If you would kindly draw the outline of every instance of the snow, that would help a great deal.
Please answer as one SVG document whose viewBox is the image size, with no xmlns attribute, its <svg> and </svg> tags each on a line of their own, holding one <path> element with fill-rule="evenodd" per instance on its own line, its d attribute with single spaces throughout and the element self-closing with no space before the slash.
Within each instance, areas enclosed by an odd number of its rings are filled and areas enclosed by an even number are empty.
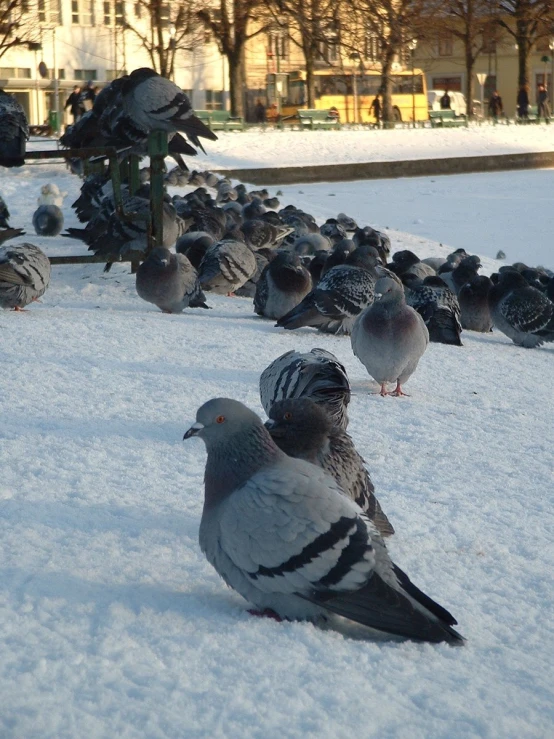
<svg viewBox="0 0 554 739">
<path fill-rule="evenodd" d="M 2 575 L 0 579 L 0 737 L 35 737 L 368 737 L 402 739 L 551 736 L 553 716 L 552 532 L 553 344 L 534 350 L 519 349 L 501 334 L 463 334 L 463 348 L 431 344 L 406 388 L 411 397 L 396 399 L 370 395 L 375 386 L 352 353 L 348 338 L 327 336 L 308 329 L 288 333 L 253 315 L 251 300 L 210 296 L 211 311 L 189 310 L 178 316 L 164 315 L 137 297 L 128 265 L 117 265 L 105 276 L 100 265 L 54 267 L 50 290 L 24 314 L 1 313 L 2 360 L 0 517 Z M 196 537 L 202 508 L 204 449 L 200 440 L 181 442 L 201 403 L 217 394 L 237 398 L 262 414 L 257 385 L 260 372 L 273 358 L 290 349 L 308 350 L 317 345 L 334 352 L 346 365 L 353 387 L 349 430 L 369 467 L 381 504 L 398 531 L 388 545 L 394 559 L 421 588 L 453 612 L 468 643 L 464 648 L 361 639 L 358 632 L 336 633 L 300 623 L 277 623 L 248 616 L 245 601 L 227 588 L 200 553 Z M 552 188 L 552 171 L 538 171 L 415 180 L 286 187 L 281 199 L 311 209 L 319 219 L 344 211 L 367 223 L 392 227 L 393 248 L 411 248 L 423 257 L 444 254 L 459 244 L 484 256 L 484 273 L 497 268 L 489 242 L 493 230 L 511 262 L 518 257 L 551 266 L 552 209 L 535 200 Z M 65 202 L 66 225 L 77 225 L 69 206 L 80 185 L 60 165 L 50 164 L 0 171 L 0 190 L 12 212 L 11 225 L 27 227 L 28 239 L 54 254 L 83 252 L 75 241 L 34 237 L 30 221 L 41 185 L 53 180 L 69 194 Z M 233 133 L 237 159 L 265 155 Z M 309 133 L 275 134 L 289 153 L 296 135 L 309 142 Z M 513 221 L 515 209 L 528 235 L 523 244 Z M 467 193 L 463 228 L 457 203 L 463 188 Z M 518 200 L 502 196 L 503 181 L 518 191 Z M 209 149 L 216 165 L 225 158 L 216 142 Z M 341 134 L 318 132 L 322 140 Z"/>
</svg>

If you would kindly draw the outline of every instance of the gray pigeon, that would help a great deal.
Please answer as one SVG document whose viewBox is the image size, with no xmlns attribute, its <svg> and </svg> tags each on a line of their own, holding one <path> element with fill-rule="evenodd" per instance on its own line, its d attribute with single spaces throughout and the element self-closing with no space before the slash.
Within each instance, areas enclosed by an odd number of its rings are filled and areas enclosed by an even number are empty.
<svg viewBox="0 0 554 739">
<path fill-rule="evenodd" d="M 461 324 L 464 329 L 481 332 L 491 332 L 493 323 L 488 302 L 488 295 L 492 285 L 490 278 L 486 276 L 478 275 L 462 286 L 458 294 L 458 299 L 461 312 Z"/>
<path fill-rule="evenodd" d="M 9 222 L 10 214 L 7 205 L 4 200 L 0 194 L 0 227 L 7 228 L 9 225 L 8 220 Z"/>
<path fill-rule="evenodd" d="M 542 343 L 554 341 L 554 303 L 544 294 L 528 284 L 526 280 L 518 271 L 507 271 L 500 275 L 498 283 L 492 286 L 489 293 L 489 305 L 494 326 L 511 339 L 516 345 L 528 348 L 539 347 Z"/>
<path fill-rule="evenodd" d="M 327 236 L 317 233 L 307 233 L 294 240 L 293 249 L 299 256 L 314 255 L 317 251 L 324 250 L 329 251 L 332 247 L 332 242 Z"/>
<path fill-rule="evenodd" d="M 299 257 L 295 254 L 285 251 L 277 253 L 276 257 L 265 268 L 258 282 L 254 300 L 254 309 L 257 314 L 272 319 L 279 319 L 295 307 L 310 291 L 312 287 L 312 281 L 310 273 L 302 264 Z"/>
<path fill-rule="evenodd" d="M 366 368 L 368 372 L 381 386 L 380 394 L 398 396 L 405 395 L 401 387 L 412 375 L 429 342 L 429 333 L 421 316 L 414 309 L 407 305 L 402 287 L 390 277 L 379 278 L 375 285 L 375 301 L 358 316 L 354 325 L 351 338 L 353 352 Z M 396 386 L 394 391 L 387 393 L 386 384 L 395 382 Z"/>
<path fill-rule="evenodd" d="M 23 166 L 25 162 L 26 144 L 29 138 L 29 127 L 25 112 L 23 108 L 14 96 L 0 89 L 0 166 L 9 167 L 16 167 Z"/>
<path fill-rule="evenodd" d="M 175 246 L 176 252 L 185 255 L 197 270 L 209 246 L 215 243 L 215 240 L 211 234 L 201 231 L 189 231 L 178 238 Z"/>
<path fill-rule="evenodd" d="M 64 221 L 62 210 L 56 205 L 50 204 L 48 205 L 40 205 L 34 213 L 32 218 L 33 226 L 37 235 L 46 236 L 56 236 L 62 232 Z"/>
<path fill-rule="evenodd" d="M 51 269 L 49 260 L 39 247 L 28 243 L 23 243 L 12 246 L 5 246 L 0 248 L 0 307 L 17 311 L 22 309 L 31 302 L 39 299 L 49 286 Z"/>
<path fill-rule="evenodd" d="M 235 290 L 235 295 L 241 297 L 255 298 L 258 283 L 264 270 L 269 263 L 270 259 L 264 253 L 257 251 L 253 251 L 256 262 L 256 270 L 245 284 Z M 277 253 L 275 252 L 271 252 L 272 255 Z"/>
<path fill-rule="evenodd" d="M 208 248 L 198 268 L 200 283 L 203 289 L 219 294 L 229 295 L 248 281 L 256 271 L 257 265 L 254 254 L 250 248 L 243 243 L 233 240 L 220 240 Z"/>
<path fill-rule="evenodd" d="M 315 288 L 292 310 L 276 322 L 277 326 L 290 330 L 302 327 L 313 326 L 324 332 L 340 335 L 350 334 L 357 315 L 368 305 L 372 304 L 374 287 L 377 276 L 375 268 L 379 260 L 375 249 L 363 246 L 357 249 L 348 256 L 344 263 L 331 269 L 323 275 Z"/>
<path fill-rule="evenodd" d="M 437 275 L 433 267 L 419 260 L 419 257 L 409 250 L 402 250 L 395 253 L 392 258 L 392 263 L 387 264 L 388 269 L 401 277 L 406 274 L 412 274 L 423 280 L 427 277 Z"/>
<path fill-rule="evenodd" d="M 179 313 L 187 307 L 197 307 L 208 308 L 205 302 L 205 296 L 201 289 L 196 271 L 188 259 L 183 254 L 175 254 L 164 248 L 155 248 L 149 254 L 145 260 L 138 268 L 136 275 L 136 289 L 139 296 L 144 300 L 154 304 L 165 313 Z"/>
<path fill-rule="evenodd" d="M 446 265 L 439 269 L 439 275 L 456 295 L 457 295 L 462 286 L 476 277 L 481 266 L 480 258 L 474 254 L 470 256 L 464 256 L 459 263 L 451 271 L 445 270 Z"/>
<path fill-rule="evenodd" d="M 413 585 L 406 574 L 392 562 L 377 530 L 356 504 L 350 500 L 325 471 L 306 461 L 289 457 L 277 447 L 259 417 L 239 402 L 224 398 L 207 401 L 197 412 L 196 421 L 183 437 L 199 436 L 205 443 L 208 453 L 205 474 L 205 498 L 199 534 L 200 547 L 208 560 L 228 585 L 237 591 L 261 613 L 280 618 L 335 622 L 334 614 L 392 635 L 424 641 L 463 644 L 464 638 L 451 627 L 457 623 L 452 615 Z"/>
<path fill-rule="evenodd" d="M 345 430 L 348 424 L 347 409 L 351 395 L 350 385 L 346 371 L 335 355 L 323 349 L 315 348 L 308 352 L 302 353 L 292 350 L 285 353 L 273 361 L 260 375 L 260 397 L 263 408 L 268 415 L 273 405 L 280 400 L 307 397 L 322 407 L 335 425 Z"/>
<path fill-rule="evenodd" d="M 269 420 L 265 424 L 278 447 L 288 455 L 310 462 L 320 467 L 330 474 L 340 487 L 364 512 L 384 537 L 393 535 L 394 529 L 374 495 L 374 487 L 364 463 L 363 458 L 359 455 L 349 434 L 334 424 L 323 408 L 308 398 L 282 400 L 273 405 L 269 413 Z"/>
<path fill-rule="evenodd" d="M 412 273 L 408 272 L 401 277 L 404 283 L 407 304 L 417 310 L 424 320 L 428 330 L 430 341 L 452 345 L 462 346 L 461 336 L 462 328 L 460 317 L 461 313 L 457 297 L 440 277 L 436 275 L 426 278 L 422 281 Z"/>
<path fill-rule="evenodd" d="M 276 225 L 259 219 L 245 220 L 241 226 L 241 230 L 244 236 L 245 243 L 253 249 L 271 247 L 276 248 L 285 237 L 294 232 L 293 228 L 283 225 Z"/>
</svg>

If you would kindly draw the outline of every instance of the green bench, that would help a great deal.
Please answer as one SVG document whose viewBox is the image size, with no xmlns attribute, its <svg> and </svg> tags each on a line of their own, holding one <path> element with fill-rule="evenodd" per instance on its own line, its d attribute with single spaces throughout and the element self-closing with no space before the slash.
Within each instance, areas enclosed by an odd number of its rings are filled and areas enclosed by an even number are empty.
<svg viewBox="0 0 554 739">
<path fill-rule="evenodd" d="M 516 114 L 515 122 L 518 124 L 523 124 L 540 123 L 541 120 L 538 116 L 538 105 L 530 105 L 528 109 L 528 113 L 527 117 L 520 117 Z"/>
<path fill-rule="evenodd" d="M 302 128 L 319 129 L 340 129 L 341 125 L 338 117 L 332 115 L 329 109 L 320 110 L 318 109 L 298 109 L 298 117 Z"/>
<path fill-rule="evenodd" d="M 195 115 L 207 125 L 212 130 L 221 130 L 225 131 L 236 130 L 244 130 L 244 121 L 242 117 L 231 116 L 230 111 L 220 110 L 195 110 Z"/>
<path fill-rule="evenodd" d="M 429 111 L 429 118 L 432 128 L 441 127 L 450 127 L 467 126 L 467 116 L 457 116 L 453 110 L 449 109 L 444 110 L 434 111 Z"/>
</svg>

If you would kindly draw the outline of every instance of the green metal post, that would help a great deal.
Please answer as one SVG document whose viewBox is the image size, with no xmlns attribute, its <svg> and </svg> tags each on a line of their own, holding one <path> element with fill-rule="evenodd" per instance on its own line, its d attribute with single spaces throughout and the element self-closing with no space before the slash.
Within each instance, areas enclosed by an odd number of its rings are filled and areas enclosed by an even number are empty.
<svg viewBox="0 0 554 739">
<path fill-rule="evenodd" d="M 156 246 L 161 246 L 163 242 L 163 210 L 164 186 L 163 177 L 165 170 L 165 163 L 164 161 L 168 154 L 168 148 L 167 133 L 163 131 L 154 131 L 150 133 L 148 140 L 148 154 L 150 158 L 150 195 L 151 217 L 151 236 L 147 248 L 146 253 Z"/>
<path fill-rule="evenodd" d="M 131 195 L 134 195 L 140 187 L 140 183 L 139 168 L 140 158 L 135 154 L 131 154 L 129 157 L 129 190 Z"/>
</svg>

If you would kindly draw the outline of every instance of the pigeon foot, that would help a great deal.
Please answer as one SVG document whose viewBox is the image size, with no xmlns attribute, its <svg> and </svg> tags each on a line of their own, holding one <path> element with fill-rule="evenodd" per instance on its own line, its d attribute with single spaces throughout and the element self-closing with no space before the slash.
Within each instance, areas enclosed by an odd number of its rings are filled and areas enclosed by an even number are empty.
<svg viewBox="0 0 554 739">
<path fill-rule="evenodd" d="M 261 610 L 253 609 L 248 609 L 249 614 L 257 617 L 261 617 L 270 618 L 278 622 L 282 622 L 283 620 L 276 612 L 269 608 Z"/>
<path fill-rule="evenodd" d="M 16 306 L 12 309 L 14 313 L 15 312 L 28 312 L 26 309 L 22 308 L 18 307 L 20 306 Z"/>
<path fill-rule="evenodd" d="M 399 383 L 398 383 L 396 388 L 392 391 L 389 393 L 385 393 L 394 397 L 399 397 L 401 396 L 410 397 L 410 395 L 406 393 L 404 393 Z"/>
</svg>

